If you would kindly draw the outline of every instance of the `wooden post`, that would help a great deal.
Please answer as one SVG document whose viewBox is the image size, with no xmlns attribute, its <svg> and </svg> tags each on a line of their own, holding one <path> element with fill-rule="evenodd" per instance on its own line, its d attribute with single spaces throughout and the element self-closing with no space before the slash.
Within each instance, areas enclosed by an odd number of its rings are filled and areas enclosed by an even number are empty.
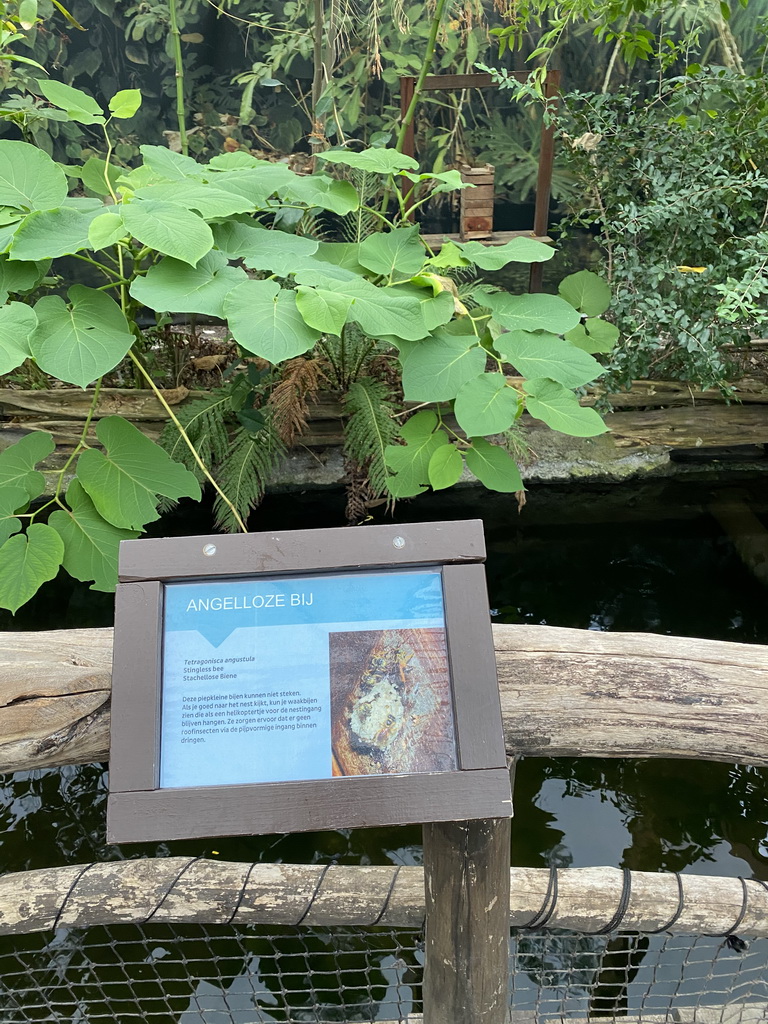
<svg viewBox="0 0 768 1024">
<path fill-rule="evenodd" d="M 549 210 L 554 159 L 554 123 L 542 125 L 541 143 L 537 183 L 533 234 L 538 237 L 546 236 L 548 230 Z M 544 91 L 546 106 L 553 118 L 557 108 L 557 100 L 560 84 L 560 71 L 548 71 L 545 82 Z M 543 268 L 542 263 L 532 263 L 529 278 L 529 293 L 541 292 Z"/>
<path fill-rule="evenodd" d="M 426 914 L 425 970 L 423 992 L 424 1009 L 423 1024 L 508 1024 L 510 859 L 511 819 L 504 818 L 429 824 L 423 826 Z"/>
</svg>

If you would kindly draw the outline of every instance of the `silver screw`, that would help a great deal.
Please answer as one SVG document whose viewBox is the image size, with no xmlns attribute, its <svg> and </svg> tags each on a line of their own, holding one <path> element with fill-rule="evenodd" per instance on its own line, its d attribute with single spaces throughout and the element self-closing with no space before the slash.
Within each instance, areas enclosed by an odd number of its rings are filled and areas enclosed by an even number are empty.
<svg viewBox="0 0 768 1024">
<path fill-rule="evenodd" d="M 215 555 L 217 550 L 216 546 L 210 543 L 203 546 L 202 550 L 204 555 L 209 557 Z"/>
<path fill-rule="evenodd" d="M 406 541 L 402 536 L 396 536 L 392 542 L 394 548 L 400 549 L 404 548 Z"/>
</svg>

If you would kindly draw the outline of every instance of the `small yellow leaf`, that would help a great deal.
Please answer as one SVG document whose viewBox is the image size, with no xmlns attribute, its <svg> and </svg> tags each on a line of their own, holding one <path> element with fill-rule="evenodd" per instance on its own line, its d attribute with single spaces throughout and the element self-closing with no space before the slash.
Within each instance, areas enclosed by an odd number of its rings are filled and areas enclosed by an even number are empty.
<svg viewBox="0 0 768 1024">
<path fill-rule="evenodd" d="M 199 33 L 186 33 L 181 35 L 181 40 L 188 43 L 199 44 L 204 41 L 204 36 Z"/>
<path fill-rule="evenodd" d="M 676 267 L 677 270 L 683 273 L 703 273 L 709 268 L 705 267 L 694 267 L 685 265 L 681 265 Z"/>
</svg>

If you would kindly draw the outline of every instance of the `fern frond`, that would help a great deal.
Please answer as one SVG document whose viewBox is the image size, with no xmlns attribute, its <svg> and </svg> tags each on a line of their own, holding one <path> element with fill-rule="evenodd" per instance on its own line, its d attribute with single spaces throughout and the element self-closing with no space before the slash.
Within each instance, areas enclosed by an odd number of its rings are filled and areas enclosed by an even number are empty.
<svg viewBox="0 0 768 1024">
<path fill-rule="evenodd" d="M 519 423 L 515 423 L 502 433 L 502 445 L 516 461 L 524 465 L 530 464 L 534 453 Z"/>
<path fill-rule="evenodd" d="M 373 201 L 378 197 L 381 185 L 378 177 L 365 171 L 351 170 L 348 176 L 360 196 L 360 205 L 357 210 L 344 216 L 339 219 L 341 234 L 344 241 L 358 243 L 378 230 L 377 216 L 363 208 L 373 205 Z"/>
<path fill-rule="evenodd" d="M 271 410 L 272 422 L 277 433 L 286 445 L 291 445 L 297 436 L 305 431 L 309 414 L 308 402 L 315 401 L 323 373 L 320 360 L 297 357 L 286 362 L 280 369 L 281 379 L 271 392 L 267 403 Z"/>
<path fill-rule="evenodd" d="M 220 463 L 216 477 L 220 486 L 237 510 L 243 521 L 247 521 L 249 514 L 261 501 L 274 468 L 285 453 L 285 446 L 269 420 L 264 428 L 255 433 L 241 427 L 234 433 L 228 453 Z M 230 532 L 237 532 L 238 526 L 231 509 L 218 497 L 214 505 L 215 525 L 220 529 Z"/>
<path fill-rule="evenodd" d="M 318 349 L 323 359 L 323 372 L 332 388 L 343 391 L 347 390 L 351 382 L 357 380 L 363 373 L 370 358 L 375 354 L 378 342 L 363 333 L 355 323 L 349 323 L 344 326 L 341 337 L 327 335 L 318 345 Z"/>
<path fill-rule="evenodd" d="M 219 389 L 204 398 L 178 407 L 175 413 L 203 462 L 209 469 L 223 460 L 229 449 L 229 440 L 226 423 L 226 418 L 230 411 L 229 396 Z M 200 482 L 204 476 L 183 438 L 173 422 L 168 422 L 159 439 L 160 446 L 175 460 L 193 472 Z"/>
<path fill-rule="evenodd" d="M 345 398 L 345 404 L 348 417 L 345 427 L 345 453 L 361 466 L 366 468 L 372 491 L 378 496 L 387 494 L 386 480 L 388 475 L 384 455 L 386 447 L 394 441 L 399 432 L 397 421 L 393 417 L 394 406 L 389 397 L 389 388 L 385 383 L 366 377 L 351 384 Z"/>
<path fill-rule="evenodd" d="M 333 233 L 326 225 L 318 214 L 308 209 L 302 216 L 295 230 L 296 235 L 300 235 L 320 241 L 330 241 L 334 239 Z"/>
</svg>

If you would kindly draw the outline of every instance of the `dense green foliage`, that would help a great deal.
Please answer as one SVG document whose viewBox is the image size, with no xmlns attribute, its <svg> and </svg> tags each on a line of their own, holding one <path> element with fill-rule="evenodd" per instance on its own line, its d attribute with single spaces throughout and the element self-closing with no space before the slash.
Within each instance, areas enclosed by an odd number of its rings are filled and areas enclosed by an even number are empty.
<svg viewBox="0 0 768 1024">
<path fill-rule="evenodd" d="M 0 145 L 0 370 L 34 372 L 83 389 L 95 382 L 91 412 L 69 462 L 54 478 L 52 498 L 39 506 L 47 482 L 35 467 L 52 451 L 50 435 L 36 433 L 0 455 L 3 509 L 0 554 L 0 606 L 16 609 L 60 567 L 104 590 L 114 585 L 117 542 L 142 531 L 167 505 L 212 485 L 218 526 L 243 529 L 278 460 L 306 425 L 310 402 L 323 386 L 339 394 L 344 412 L 351 519 L 362 520 L 374 504 L 450 487 L 468 470 L 491 489 L 510 493 L 523 488 L 514 456 L 514 430 L 523 411 L 566 434 L 588 438 L 606 429 L 598 413 L 580 405 L 576 392 L 606 372 L 595 356 L 608 356 L 610 385 L 654 373 L 727 386 L 721 344 L 764 329 L 766 273 L 765 87 L 762 76 L 746 77 L 725 4 L 679 4 L 672 18 L 663 0 L 529 0 L 501 12 L 502 23 L 489 33 L 481 6 L 438 4 L 429 17 L 422 6 L 370 6 L 362 20 L 347 5 L 284 5 L 255 14 L 235 0 L 213 11 L 201 0 L 134 2 L 23 0 L 2 4 L 3 119 L 10 134 Z M 566 36 L 578 41 L 586 29 L 612 45 L 599 92 L 571 94 L 560 130 L 570 153 L 569 166 L 556 174 L 556 193 L 572 202 L 570 224 L 598 225 L 612 289 L 587 270 L 568 277 L 557 294 L 511 295 L 482 282 L 480 274 L 551 259 L 553 249 L 525 237 L 491 249 L 478 242 L 446 243 L 436 252 L 425 245 L 412 215 L 464 188 L 458 171 L 443 169 L 475 148 L 482 158 L 509 164 L 503 181 L 523 197 L 531 191 L 541 115 L 533 106 L 502 110 L 507 99 L 540 97 L 540 73 L 522 87 L 502 66 L 496 100 L 482 110 L 464 93 L 432 98 L 415 126 L 433 170 L 400 153 L 405 125 L 396 106 L 399 74 L 470 70 L 490 48 L 536 57 L 541 73 Z M 152 378 L 158 352 L 136 326 L 137 313 L 149 309 L 163 325 L 171 314 L 224 320 L 239 351 L 219 390 L 175 415 Z M 159 447 L 119 417 L 102 419 L 90 434 L 102 379 L 127 360 L 136 379 L 152 386 L 172 420 Z M 233 114 L 228 78 L 193 58 L 195 46 L 215 63 L 215 39 L 245 39 L 256 60 L 233 76 L 241 91 Z M 653 88 L 607 90 L 640 60 L 653 60 L 661 73 Z M 261 157 L 260 147 L 289 151 L 298 144 L 313 149 L 312 174 Z M 105 282 L 63 286 L 62 258 L 84 260 Z M 715 48 L 729 68 L 671 76 L 696 53 Z M 41 69 L 67 60 L 66 82 L 44 77 Z M 522 118 L 523 141 L 505 139 L 510 116 Z M 133 75 L 139 69 L 148 103 L 136 88 L 116 89 Z M 349 144 L 349 133 L 372 140 L 371 149 Z M 74 86 L 84 75 L 93 81 L 87 92 Z"/>
<path fill-rule="evenodd" d="M 8 303 L 0 309 L 0 349 L 6 373 L 28 361 L 60 381 L 83 388 L 96 381 L 91 410 L 79 443 L 57 478 L 51 500 L 30 509 L 47 487 L 35 466 L 52 451 L 51 435 L 36 432 L 5 451 L 5 542 L 0 549 L 0 605 L 15 610 L 60 567 L 102 589 L 114 585 L 117 544 L 157 518 L 160 499 L 198 498 L 203 479 L 216 487 L 219 525 L 242 528 L 288 438 L 301 428 L 307 395 L 317 392 L 320 376 L 347 395 L 350 429 L 347 451 L 364 475 L 368 496 L 399 498 L 453 485 L 467 466 L 488 488 L 508 492 L 523 489 L 519 471 L 507 449 L 492 439 L 510 430 L 524 409 L 556 430 L 589 437 L 606 430 L 597 412 L 580 406 L 574 391 L 602 374 L 589 325 L 604 311 L 611 296 L 595 276 L 584 272 L 564 282 L 561 295 L 510 295 L 476 284 L 464 304 L 449 273 L 550 260 L 552 248 L 523 237 L 491 250 L 475 242 L 446 244 L 437 255 L 426 247 L 407 215 L 434 196 L 463 186 L 457 171 L 421 174 L 415 160 L 389 149 L 325 151 L 321 162 L 336 173 L 299 176 L 282 164 L 261 161 L 245 153 L 221 154 L 205 164 L 161 147 L 143 146 L 140 166 L 118 174 L 104 161 L 68 168 L 69 175 L 102 195 L 69 197 L 67 175 L 48 155 L 24 142 L 0 141 L 0 195 L 6 252 L 0 258 Z M 237 371 L 225 390 L 175 417 L 142 362 L 147 353 L 134 318 L 142 305 L 158 313 L 203 314 L 226 321 L 242 354 L 262 360 Z M 166 436 L 166 452 L 118 416 L 98 420 L 95 447 L 88 432 L 102 379 L 128 356 L 164 404 L 180 437 Z M 108 140 L 109 123 L 137 112 L 141 97 L 134 89 L 117 92 L 103 112 L 89 96 L 61 83 L 40 83 L 50 102 L 76 122 L 98 125 Z M 382 228 L 354 242 L 325 241 L 279 229 L 308 215 L 345 218 L 361 207 Z M 52 262 L 64 256 L 84 260 L 106 279 L 102 286 L 71 285 L 64 296 L 50 291 Z M 364 201 L 343 174 L 350 171 L 379 178 L 381 193 L 395 201 L 392 218 Z M 402 381 L 402 399 L 432 405 L 399 424 L 393 414 L 394 378 Z M 513 364 L 524 379 L 521 383 L 504 373 Z M 76 476 L 63 493 L 69 468 Z"/>
<path fill-rule="evenodd" d="M 608 277 L 613 290 L 612 317 L 623 337 L 610 362 L 612 387 L 649 375 L 694 381 L 707 386 L 727 387 L 728 369 L 721 348 L 727 342 L 745 343 L 750 335 L 765 336 L 768 326 L 768 226 L 765 219 L 768 206 L 768 89 L 764 76 L 744 77 L 723 69 L 693 70 L 690 75 L 663 83 L 651 101 L 642 103 L 636 90 L 623 90 L 614 94 L 575 94 L 568 97 L 570 167 L 583 186 L 581 204 L 574 208 L 570 223 L 580 225 L 600 224 L 598 238 L 604 250 Z"/>
<path fill-rule="evenodd" d="M 314 132 L 338 145 L 353 136 L 369 143 L 384 133 L 395 135 L 399 121 L 399 75 L 417 75 L 422 67 L 432 7 L 419 2 L 373 2 L 363 7 L 341 0 L 307 3 L 243 0 L 175 0 L 184 70 L 186 121 L 190 152 L 207 157 L 238 147 L 287 153 L 304 147 Z M 500 40 L 507 49 L 498 65 L 519 70 L 539 65 L 545 57 L 562 70 L 566 89 L 597 90 L 605 83 L 628 83 L 636 68 L 657 57 L 682 69 L 689 60 L 714 61 L 739 69 L 757 57 L 760 4 L 732 0 L 726 21 L 718 0 L 530 0 L 496 5 L 487 0 L 451 0 L 439 29 L 433 73 L 473 72 L 477 61 L 493 64 Z M 169 0 L 70 0 L 70 21 L 48 0 L 2 0 L 4 14 L 12 19 L 23 6 L 25 19 L 0 47 L 18 55 L 17 61 L 33 59 L 69 84 L 90 92 L 102 105 L 124 83 L 141 88 L 145 102 L 130 126 L 114 126 L 116 161 L 133 162 L 141 143 L 178 145 L 177 84 Z M 415 122 L 417 149 L 426 166 L 439 170 L 453 162 L 487 159 L 499 167 L 499 180 L 508 195 L 521 200 L 530 197 L 538 142 L 537 120 L 500 94 L 470 91 L 423 94 Z M 104 149 L 101 135 L 62 118 L 50 119 L 34 67 L 12 62 L 2 75 L 2 106 L 27 138 L 64 161 L 80 162 Z M 568 180 L 557 175 L 558 195 L 567 193 Z"/>
</svg>

